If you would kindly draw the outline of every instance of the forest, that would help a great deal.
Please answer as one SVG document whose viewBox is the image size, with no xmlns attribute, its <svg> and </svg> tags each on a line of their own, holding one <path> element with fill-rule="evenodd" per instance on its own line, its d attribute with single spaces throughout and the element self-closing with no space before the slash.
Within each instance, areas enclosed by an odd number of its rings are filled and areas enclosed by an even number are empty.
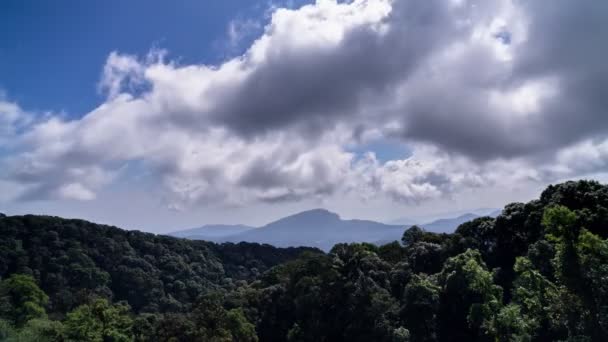
<svg viewBox="0 0 608 342">
<path fill-rule="evenodd" d="M 253 243 L 223 244 L 188 240 L 116 228 L 78 220 L 44 216 L 0 216 L 0 341 L 243 341 L 391 341 L 608 341 L 608 186 L 594 181 L 572 181 L 547 187 L 536 201 L 507 204 L 498 218 L 482 217 L 460 225 L 453 234 L 436 234 L 415 226 L 405 227 L 401 240 L 380 246 L 364 243 L 336 244 L 327 254 L 315 248 L 277 248 Z"/>
</svg>

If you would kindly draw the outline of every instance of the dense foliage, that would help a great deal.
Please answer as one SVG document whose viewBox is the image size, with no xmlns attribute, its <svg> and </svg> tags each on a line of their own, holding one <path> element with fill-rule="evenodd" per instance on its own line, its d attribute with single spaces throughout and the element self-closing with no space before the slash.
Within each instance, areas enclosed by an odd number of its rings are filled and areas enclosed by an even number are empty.
<svg viewBox="0 0 608 342">
<path fill-rule="evenodd" d="M 91 224 L 83 221 L 34 216 L 0 218 L 0 339 L 19 341 L 447 341 L 608 341 L 608 216 L 608 187 L 592 181 L 577 181 L 548 187 L 537 201 L 509 204 L 497 218 L 483 217 L 463 224 L 452 234 L 435 234 L 413 226 L 404 232 L 402 241 L 379 246 L 363 243 L 337 245 L 327 254 L 311 249 L 280 249 L 265 245 L 240 243 L 219 245 L 198 241 L 189 241 Z"/>
</svg>

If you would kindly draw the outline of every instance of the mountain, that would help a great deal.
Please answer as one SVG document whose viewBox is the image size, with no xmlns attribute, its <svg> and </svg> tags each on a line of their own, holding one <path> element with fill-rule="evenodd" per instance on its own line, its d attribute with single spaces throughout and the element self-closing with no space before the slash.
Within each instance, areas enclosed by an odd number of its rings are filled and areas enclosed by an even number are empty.
<svg viewBox="0 0 608 342">
<path fill-rule="evenodd" d="M 224 240 L 230 236 L 242 233 L 255 228 L 255 227 L 243 225 L 225 225 L 220 224 L 216 225 L 205 225 L 201 227 L 173 232 L 168 234 L 170 236 L 198 240 L 205 240 L 217 242 Z"/>
<path fill-rule="evenodd" d="M 243 241 L 250 242 L 265 243 L 280 247 L 305 246 L 316 247 L 327 251 L 337 243 L 346 242 L 370 242 L 399 240 L 404 230 L 404 225 L 389 225 L 373 221 L 363 220 L 343 220 L 336 214 L 323 209 L 314 209 L 283 218 L 256 229 L 252 229 L 229 237 L 225 241 L 234 242 L 239 242 Z"/>
<path fill-rule="evenodd" d="M 393 225 L 410 226 L 419 223 L 417 220 L 406 217 L 401 217 L 387 222 L 388 224 Z"/>
<path fill-rule="evenodd" d="M 197 240 L 205 240 L 215 242 L 232 242 L 237 243 L 242 241 L 249 242 L 265 243 L 278 247 L 287 247 L 306 246 L 315 247 L 328 251 L 335 243 L 346 242 L 366 242 L 378 244 L 383 244 L 400 239 L 403 232 L 406 228 L 417 223 L 413 220 L 404 218 L 394 221 L 396 224 L 388 224 L 367 220 L 343 220 L 336 214 L 324 209 L 312 209 L 283 218 L 258 228 L 245 225 L 207 225 L 197 228 L 178 231 L 169 234 L 170 236 Z M 500 210 L 486 209 L 480 209 L 470 213 L 463 214 L 458 216 L 438 219 L 418 225 L 431 232 L 451 233 L 461 224 L 481 216 L 477 213 L 484 213 L 494 217 L 500 214 Z"/>
<path fill-rule="evenodd" d="M 462 210 L 436 213 L 424 215 L 407 217 L 400 217 L 389 221 L 386 223 L 393 225 L 401 225 L 406 226 L 417 225 L 422 226 L 431 224 L 435 221 L 444 219 L 449 220 L 454 220 L 461 216 L 472 214 L 476 217 L 488 216 L 495 217 L 499 215 L 502 211 L 502 209 L 492 208 L 475 208 L 477 209 Z"/>
<path fill-rule="evenodd" d="M 428 231 L 440 233 L 453 233 L 457 227 L 461 224 L 479 217 L 479 215 L 469 213 L 462 215 L 457 217 L 440 219 L 424 224 L 419 225 L 423 228 Z"/>
</svg>

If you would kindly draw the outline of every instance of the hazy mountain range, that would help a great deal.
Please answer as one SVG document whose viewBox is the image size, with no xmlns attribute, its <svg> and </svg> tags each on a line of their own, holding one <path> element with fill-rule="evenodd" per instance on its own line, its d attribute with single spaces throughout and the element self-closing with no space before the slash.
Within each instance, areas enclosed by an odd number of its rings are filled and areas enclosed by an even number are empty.
<svg viewBox="0 0 608 342">
<path fill-rule="evenodd" d="M 242 225 L 233 225 L 218 224 L 214 225 L 205 225 L 201 227 L 183 230 L 171 233 L 170 235 L 176 237 L 192 239 L 205 240 L 209 240 L 213 241 L 217 239 L 220 239 L 230 236 L 239 234 L 252 229 L 254 229 L 257 227 Z"/>
<path fill-rule="evenodd" d="M 417 224 L 420 226 L 427 225 L 439 220 L 454 219 L 471 214 L 477 217 L 485 216 L 489 216 L 494 217 L 498 216 L 502 211 L 501 209 L 493 208 L 479 208 L 475 209 L 464 210 L 436 213 L 431 215 L 427 215 L 407 217 L 402 217 L 395 219 L 390 220 L 385 223 L 390 224 L 395 224 L 410 225 Z"/>
<path fill-rule="evenodd" d="M 309 246 L 328 250 L 337 243 L 363 242 L 378 243 L 384 243 L 400 239 L 404 230 L 417 222 L 412 220 L 404 224 L 387 224 L 369 220 L 343 220 L 336 214 L 324 209 L 313 209 L 279 219 L 261 227 L 255 227 L 244 225 L 206 225 L 201 227 L 173 232 L 168 235 L 177 237 L 218 242 L 239 242 L 244 241 L 270 244 L 278 247 Z M 477 213 L 485 213 L 489 216 L 497 216 L 501 211 L 485 209 L 453 217 L 443 218 L 418 225 L 431 232 L 452 232 L 461 224 L 481 216 Z"/>
</svg>

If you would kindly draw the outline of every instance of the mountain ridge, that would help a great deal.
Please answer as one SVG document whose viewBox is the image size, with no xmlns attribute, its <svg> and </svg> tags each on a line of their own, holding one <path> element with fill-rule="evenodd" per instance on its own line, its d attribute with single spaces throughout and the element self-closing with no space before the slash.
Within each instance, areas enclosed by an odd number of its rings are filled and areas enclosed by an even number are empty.
<svg viewBox="0 0 608 342">
<path fill-rule="evenodd" d="M 471 213 L 467 213 L 456 217 L 450 218 L 444 218 L 435 220 L 424 224 L 418 225 L 428 231 L 439 233 L 450 233 L 454 231 L 460 224 L 470 221 L 481 216 Z"/>
<path fill-rule="evenodd" d="M 213 241 L 220 240 L 224 237 L 244 232 L 248 230 L 255 229 L 256 227 L 240 224 L 207 224 L 199 227 L 175 231 L 167 234 L 167 235 L 180 238 L 196 239 Z"/>
<path fill-rule="evenodd" d="M 327 251 L 336 244 L 342 242 L 372 242 L 388 238 L 392 240 L 399 239 L 404 229 L 404 226 L 393 226 L 369 220 L 344 220 L 337 214 L 325 209 L 314 209 L 298 213 L 276 220 L 258 228 L 228 237 L 225 241 L 234 243 L 244 241 L 270 244 L 279 247 L 304 246 L 311 246 Z"/>
<path fill-rule="evenodd" d="M 371 220 L 357 219 L 342 219 L 338 214 L 323 208 L 315 208 L 285 216 L 259 227 L 255 227 L 244 225 L 207 225 L 197 228 L 169 233 L 170 236 L 199 240 L 206 240 L 219 243 L 226 242 L 238 243 L 243 242 L 265 243 L 278 247 L 288 247 L 307 246 L 319 248 L 327 251 L 337 243 L 344 242 L 365 242 L 377 244 L 399 240 L 402 234 L 411 224 L 387 224 Z M 439 233 L 452 232 L 461 224 L 481 216 L 471 213 L 467 213 L 455 217 L 443 218 L 418 225 L 426 230 Z"/>
</svg>

